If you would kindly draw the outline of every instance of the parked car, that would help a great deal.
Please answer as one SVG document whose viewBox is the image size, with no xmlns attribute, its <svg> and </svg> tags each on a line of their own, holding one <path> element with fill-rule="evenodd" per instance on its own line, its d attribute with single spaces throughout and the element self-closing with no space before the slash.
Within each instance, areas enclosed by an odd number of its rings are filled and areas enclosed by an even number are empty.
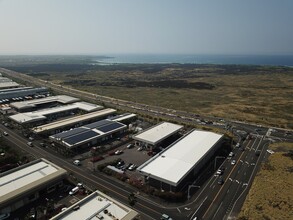
<svg viewBox="0 0 293 220">
<path fill-rule="evenodd" d="M 231 165 L 235 165 L 236 164 L 236 160 L 232 160 L 231 163 Z"/>
<path fill-rule="evenodd" d="M 144 148 L 140 147 L 136 150 L 138 151 L 142 151 L 143 149 Z"/>
<path fill-rule="evenodd" d="M 31 147 L 33 147 L 33 143 L 31 142 L 27 142 L 27 145 Z"/>
<path fill-rule="evenodd" d="M 127 144 L 127 149 L 131 149 L 134 145 L 133 144 L 129 144 L 128 146 Z"/>
<path fill-rule="evenodd" d="M 35 208 L 31 208 L 30 213 L 29 215 L 30 219 L 36 219 L 37 218 L 36 214 L 37 216 L 36 211 L 36 209 Z"/>
<path fill-rule="evenodd" d="M 81 189 L 85 188 L 84 187 L 82 183 L 77 183 L 77 187 Z"/>
<path fill-rule="evenodd" d="M 8 136 L 8 134 L 5 130 L 3 133 L 4 136 Z"/>
<path fill-rule="evenodd" d="M 171 220 L 173 219 L 166 214 L 162 214 L 161 218 L 159 219 L 164 220 Z"/>
<path fill-rule="evenodd" d="M 123 153 L 123 151 L 121 150 L 117 150 L 116 152 L 115 150 L 115 155 L 119 155 Z"/>
<path fill-rule="evenodd" d="M 122 160 L 118 162 L 116 166 L 118 168 L 119 168 L 125 165 L 125 162 Z"/>
<path fill-rule="evenodd" d="M 218 175 L 220 175 L 224 172 L 220 169 L 218 169 L 216 173 Z"/>
<path fill-rule="evenodd" d="M 128 170 L 132 171 L 136 169 L 137 166 L 135 164 L 131 164 L 133 165 L 129 166 Z"/>
<path fill-rule="evenodd" d="M 79 187 L 78 186 L 74 187 L 74 188 L 70 190 L 69 195 L 73 195 L 77 193 L 79 191 Z"/>
<path fill-rule="evenodd" d="M 80 160 L 74 160 L 73 163 L 74 165 L 78 166 L 82 165 L 81 164 Z"/>
</svg>

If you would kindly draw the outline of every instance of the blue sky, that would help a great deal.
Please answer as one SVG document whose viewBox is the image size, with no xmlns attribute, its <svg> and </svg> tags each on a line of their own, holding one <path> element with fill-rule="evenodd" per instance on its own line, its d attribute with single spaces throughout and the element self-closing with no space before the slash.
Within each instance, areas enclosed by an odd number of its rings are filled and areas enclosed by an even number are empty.
<svg viewBox="0 0 293 220">
<path fill-rule="evenodd" d="M 30 0 L 0 0 L 0 54 L 119 54 L 124 53 L 157 54 L 272 54 L 293 54 L 293 0 L 175 0 Z"/>
</svg>

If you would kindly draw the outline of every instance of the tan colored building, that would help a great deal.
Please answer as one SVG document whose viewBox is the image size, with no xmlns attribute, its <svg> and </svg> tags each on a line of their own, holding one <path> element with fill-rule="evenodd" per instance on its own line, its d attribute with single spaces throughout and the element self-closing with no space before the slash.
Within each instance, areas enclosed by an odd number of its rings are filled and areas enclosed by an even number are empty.
<svg viewBox="0 0 293 220">
<path fill-rule="evenodd" d="M 60 167 L 44 159 L 39 159 L 16 168 L 10 170 L 0 174 L 0 214 L 5 213 L 10 213 L 27 204 L 38 199 L 40 195 L 44 195 L 53 191 L 63 186 L 63 180 L 67 175 L 67 171 Z"/>
<path fill-rule="evenodd" d="M 106 195 L 99 191 L 96 191 L 91 194 L 60 213 L 52 218 L 50 220 L 64 220 L 83 219 L 100 220 L 98 219 L 109 220 L 129 220 L 140 219 L 138 213 L 132 209 L 122 204 L 110 197 Z"/>
</svg>

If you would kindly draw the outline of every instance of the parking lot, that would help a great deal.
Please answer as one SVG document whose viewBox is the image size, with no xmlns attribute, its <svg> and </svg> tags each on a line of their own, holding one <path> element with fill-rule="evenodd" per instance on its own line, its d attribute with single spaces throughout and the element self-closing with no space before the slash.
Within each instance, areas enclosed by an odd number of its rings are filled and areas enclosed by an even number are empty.
<svg viewBox="0 0 293 220">
<path fill-rule="evenodd" d="M 147 153 L 147 151 L 143 150 L 138 150 L 140 146 L 135 146 L 133 141 L 130 142 L 125 144 L 119 147 L 114 150 L 111 150 L 102 155 L 101 155 L 103 159 L 93 163 L 94 162 L 91 162 L 92 157 L 87 159 L 82 162 L 83 166 L 85 166 L 89 169 L 93 169 L 93 167 L 96 167 L 100 164 L 110 162 L 119 158 L 124 161 L 123 167 L 122 165 L 120 169 L 124 168 L 123 169 L 128 176 L 132 176 L 135 172 L 136 168 L 138 167 L 151 158 Z M 134 163 L 135 167 L 132 171 L 128 169 L 130 165 L 132 165 Z M 132 147 L 131 148 L 127 148 L 131 143 Z M 120 154 L 115 154 L 115 152 L 119 153 Z"/>
</svg>

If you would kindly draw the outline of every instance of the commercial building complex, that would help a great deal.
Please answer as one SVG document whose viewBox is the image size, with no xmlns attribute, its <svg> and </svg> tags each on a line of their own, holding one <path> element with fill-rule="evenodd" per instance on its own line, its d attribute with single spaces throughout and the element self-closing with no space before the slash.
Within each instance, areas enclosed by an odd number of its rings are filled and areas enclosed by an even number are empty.
<svg viewBox="0 0 293 220">
<path fill-rule="evenodd" d="M 52 218 L 50 220 L 63 220 L 84 219 L 93 220 L 97 219 L 110 220 L 131 220 L 139 216 L 137 212 L 130 208 L 122 204 L 110 197 L 98 191 L 96 191 L 91 194 L 60 213 Z"/>
<path fill-rule="evenodd" d="M 16 168 L 10 170 L 0 174 L 0 213 L 10 213 L 27 204 L 38 199 L 40 195 L 44 195 L 59 188 L 63 186 L 63 180 L 67 174 L 66 170 L 44 159 L 39 159 L 29 163 Z"/>
<path fill-rule="evenodd" d="M 219 147 L 221 147 L 223 135 L 217 134 L 212 132 L 193 130 L 165 149 L 140 166 L 137 170 L 148 180 L 149 184 L 161 189 L 169 191 L 179 191 L 190 179 L 194 179 L 198 173 L 214 154 Z"/>
</svg>

